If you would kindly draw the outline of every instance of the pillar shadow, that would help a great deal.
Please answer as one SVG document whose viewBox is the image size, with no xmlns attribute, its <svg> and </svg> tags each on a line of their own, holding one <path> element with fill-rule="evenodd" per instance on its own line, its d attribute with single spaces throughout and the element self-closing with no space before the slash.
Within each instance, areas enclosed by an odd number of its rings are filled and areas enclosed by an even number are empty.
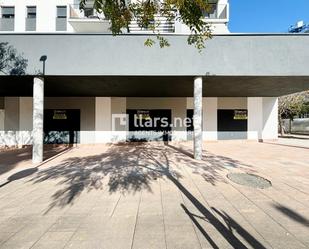
<svg viewBox="0 0 309 249">
<path fill-rule="evenodd" d="M 273 204 L 274 207 L 283 214 L 290 218 L 291 219 L 307 227 L 309 227 L 309 220 L 305 217 L 300 214 L 299 214 L 295 211 L 285 206 L 278 204 Z"/>
</svg>

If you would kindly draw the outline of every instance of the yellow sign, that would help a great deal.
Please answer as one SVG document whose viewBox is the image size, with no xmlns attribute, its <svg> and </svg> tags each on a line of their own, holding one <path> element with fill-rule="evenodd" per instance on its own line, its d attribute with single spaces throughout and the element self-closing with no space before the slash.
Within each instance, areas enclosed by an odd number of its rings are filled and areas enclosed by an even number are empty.
<svg viewBox="0 0 309 249">
<path fill-rule="evenodd" d="M 58 120 L 66 120 L 67 118 L 66 111 L 64 110 L 54 110 L 54 112 L 53 119 Z"/>
<path fill-rule="evenodd" d="M 234 120 L 247 120 L 248 118 L 247 114 L 247 110 L 235 110 L 234 113 Z"/>
</svg>

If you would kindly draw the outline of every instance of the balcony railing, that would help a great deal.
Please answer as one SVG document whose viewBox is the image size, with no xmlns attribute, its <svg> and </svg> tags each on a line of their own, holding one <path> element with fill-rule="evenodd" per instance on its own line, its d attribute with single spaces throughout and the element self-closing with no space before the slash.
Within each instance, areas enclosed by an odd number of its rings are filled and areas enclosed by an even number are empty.
<svg viewBox="0 0 309 249">
<path fill-rule="evenodd" d="M 151 23 L 150 22 L 151 28 L 144 28 L 139 25 L 139 23 L 138 19 L 132 20 L 130 24 L 129 25 L 129 29 L 131 33 L 135 33 L 142 32 L 142 33 L 153 32 L 153 30 L 154 30 L 161 33 L 171 33 L 175 32 L 175 18 L 166 17 L 158 15 L 155 15 L 154 19 Z"/>
<path fill-rule="evenodd" d="M 229 8 L 228 4 L 215 4 L 213 8 L 209 13 L 205 13 L 205 18 L 206 20 L 209 19 L 225 20 L 228 19 L 228 12 L 229 14 L 228 6 Z"/>
</svg>

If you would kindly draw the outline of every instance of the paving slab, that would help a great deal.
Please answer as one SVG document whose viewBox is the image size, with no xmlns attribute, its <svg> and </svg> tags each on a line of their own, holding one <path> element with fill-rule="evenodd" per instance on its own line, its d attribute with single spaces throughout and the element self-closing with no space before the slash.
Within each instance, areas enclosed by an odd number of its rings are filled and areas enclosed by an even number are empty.
<svg viewBox="0 0 309 249">
<path fill-rule="evenodd" d="M 205 143 L 202 162 L 192 159 L 192 143 L 187 142 L 166 144 L 160 143 L 114 144 L 76 147 L 39 167 L 38 171 L 0 187 L 0 248 L 122 248 L 181 248 L 309 248 L 309 192 L 308 149 L 303 146 L 292 146 L 288 144 L 244 142 L 234 141 L 232 142 Z M 253 173 L 272 181 L 272 186 L 267 189 L 258 189 L 233 183 L 226 177 L 228 173 Z M 23 161 L 15 165 L 6 167 L 0 177 L 2 181 L 23 168 Z M 24 169 L 32 168 L 30 164 L 24 163 Z M 15 152 L 10 152 L 11 157 Z"/>
</svg>

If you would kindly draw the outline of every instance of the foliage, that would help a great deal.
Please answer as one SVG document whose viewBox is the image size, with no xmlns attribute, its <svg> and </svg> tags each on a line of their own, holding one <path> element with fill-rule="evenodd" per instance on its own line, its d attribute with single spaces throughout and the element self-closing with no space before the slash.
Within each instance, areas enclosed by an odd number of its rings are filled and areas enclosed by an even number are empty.
<svg viewBox="0 0 309 249">
<path fill-rule="evenodd" d="M 0 72 L 1 72 L 8 75 L 23 75 L 27 72 L 25 72 L 27 65 L 28 61 L 18 54 L 15 48 L 7 43 L 8 42 L 1 42 L 0 45 Z"/>
<path fill-rule="evenodd" d="M 302 93 L 297 93 L 289 95 L 284 96 L 279 98 L 279 116 L 282 118 L 287 118 L 291 120 L 296 116 L 302 113 L 304 106 L 306 103 L 306 96 L 307 96 L 309 92 L 300 92 Z"/>
<path fill-rule="evenodd" d="M 211 29 L 209 24 L 205 21 L 204 17 L 205 13 L 212 13 L 214 10 L 214 4 L 218 1 L 210 0 L 138 0 L 134 1 L 124 0 L 94 0 L 93 8 L 99 13 L 103 13 L 105 18 L 110 20 L 111 24 L 110 29 L 113 35 L 117 35 L 123 33 L 123 31 L 129 32 L 129 25 L 132 20 L 136 20 L 140 28 L 151 30 L 156 36 L 156 41 L 149 37 L 145 42 L 145 46 L 153 46 L 157 41 L 161 47 L 166 47 L 170 45 L 167 39 L 161 36 L 161 34 L 156 30 L 159 24 L 155 21 L 155 16 L 157 15 L 165 17 L 169 20 L 177 20 L 182 22 L 190 28 L 191 34 L 188 39 L 188 44 L 194 45 L 200 52 L 205 47 L 204 43 L 206 39 L 211 38 Z M 84 9 L 88 4 L 88 0 L 80 0 L 80 9 Z"/>
<path fill-rule="evenodd" d="M 284 131 L 283 119 L 289 119 L 291 123 L 292 120 L 293 122 L 294 117 L 304 113 L 306 104 L 308 100 L 309 91 L 305 92 L 302 92 L 284 96 L 280 97 L 279 100 L 278 112 L 279 118 L 279 123 L 281 135 L 283 135 Z M 291 129 L 291 124 L 290 127 Z"/>
</svg>

